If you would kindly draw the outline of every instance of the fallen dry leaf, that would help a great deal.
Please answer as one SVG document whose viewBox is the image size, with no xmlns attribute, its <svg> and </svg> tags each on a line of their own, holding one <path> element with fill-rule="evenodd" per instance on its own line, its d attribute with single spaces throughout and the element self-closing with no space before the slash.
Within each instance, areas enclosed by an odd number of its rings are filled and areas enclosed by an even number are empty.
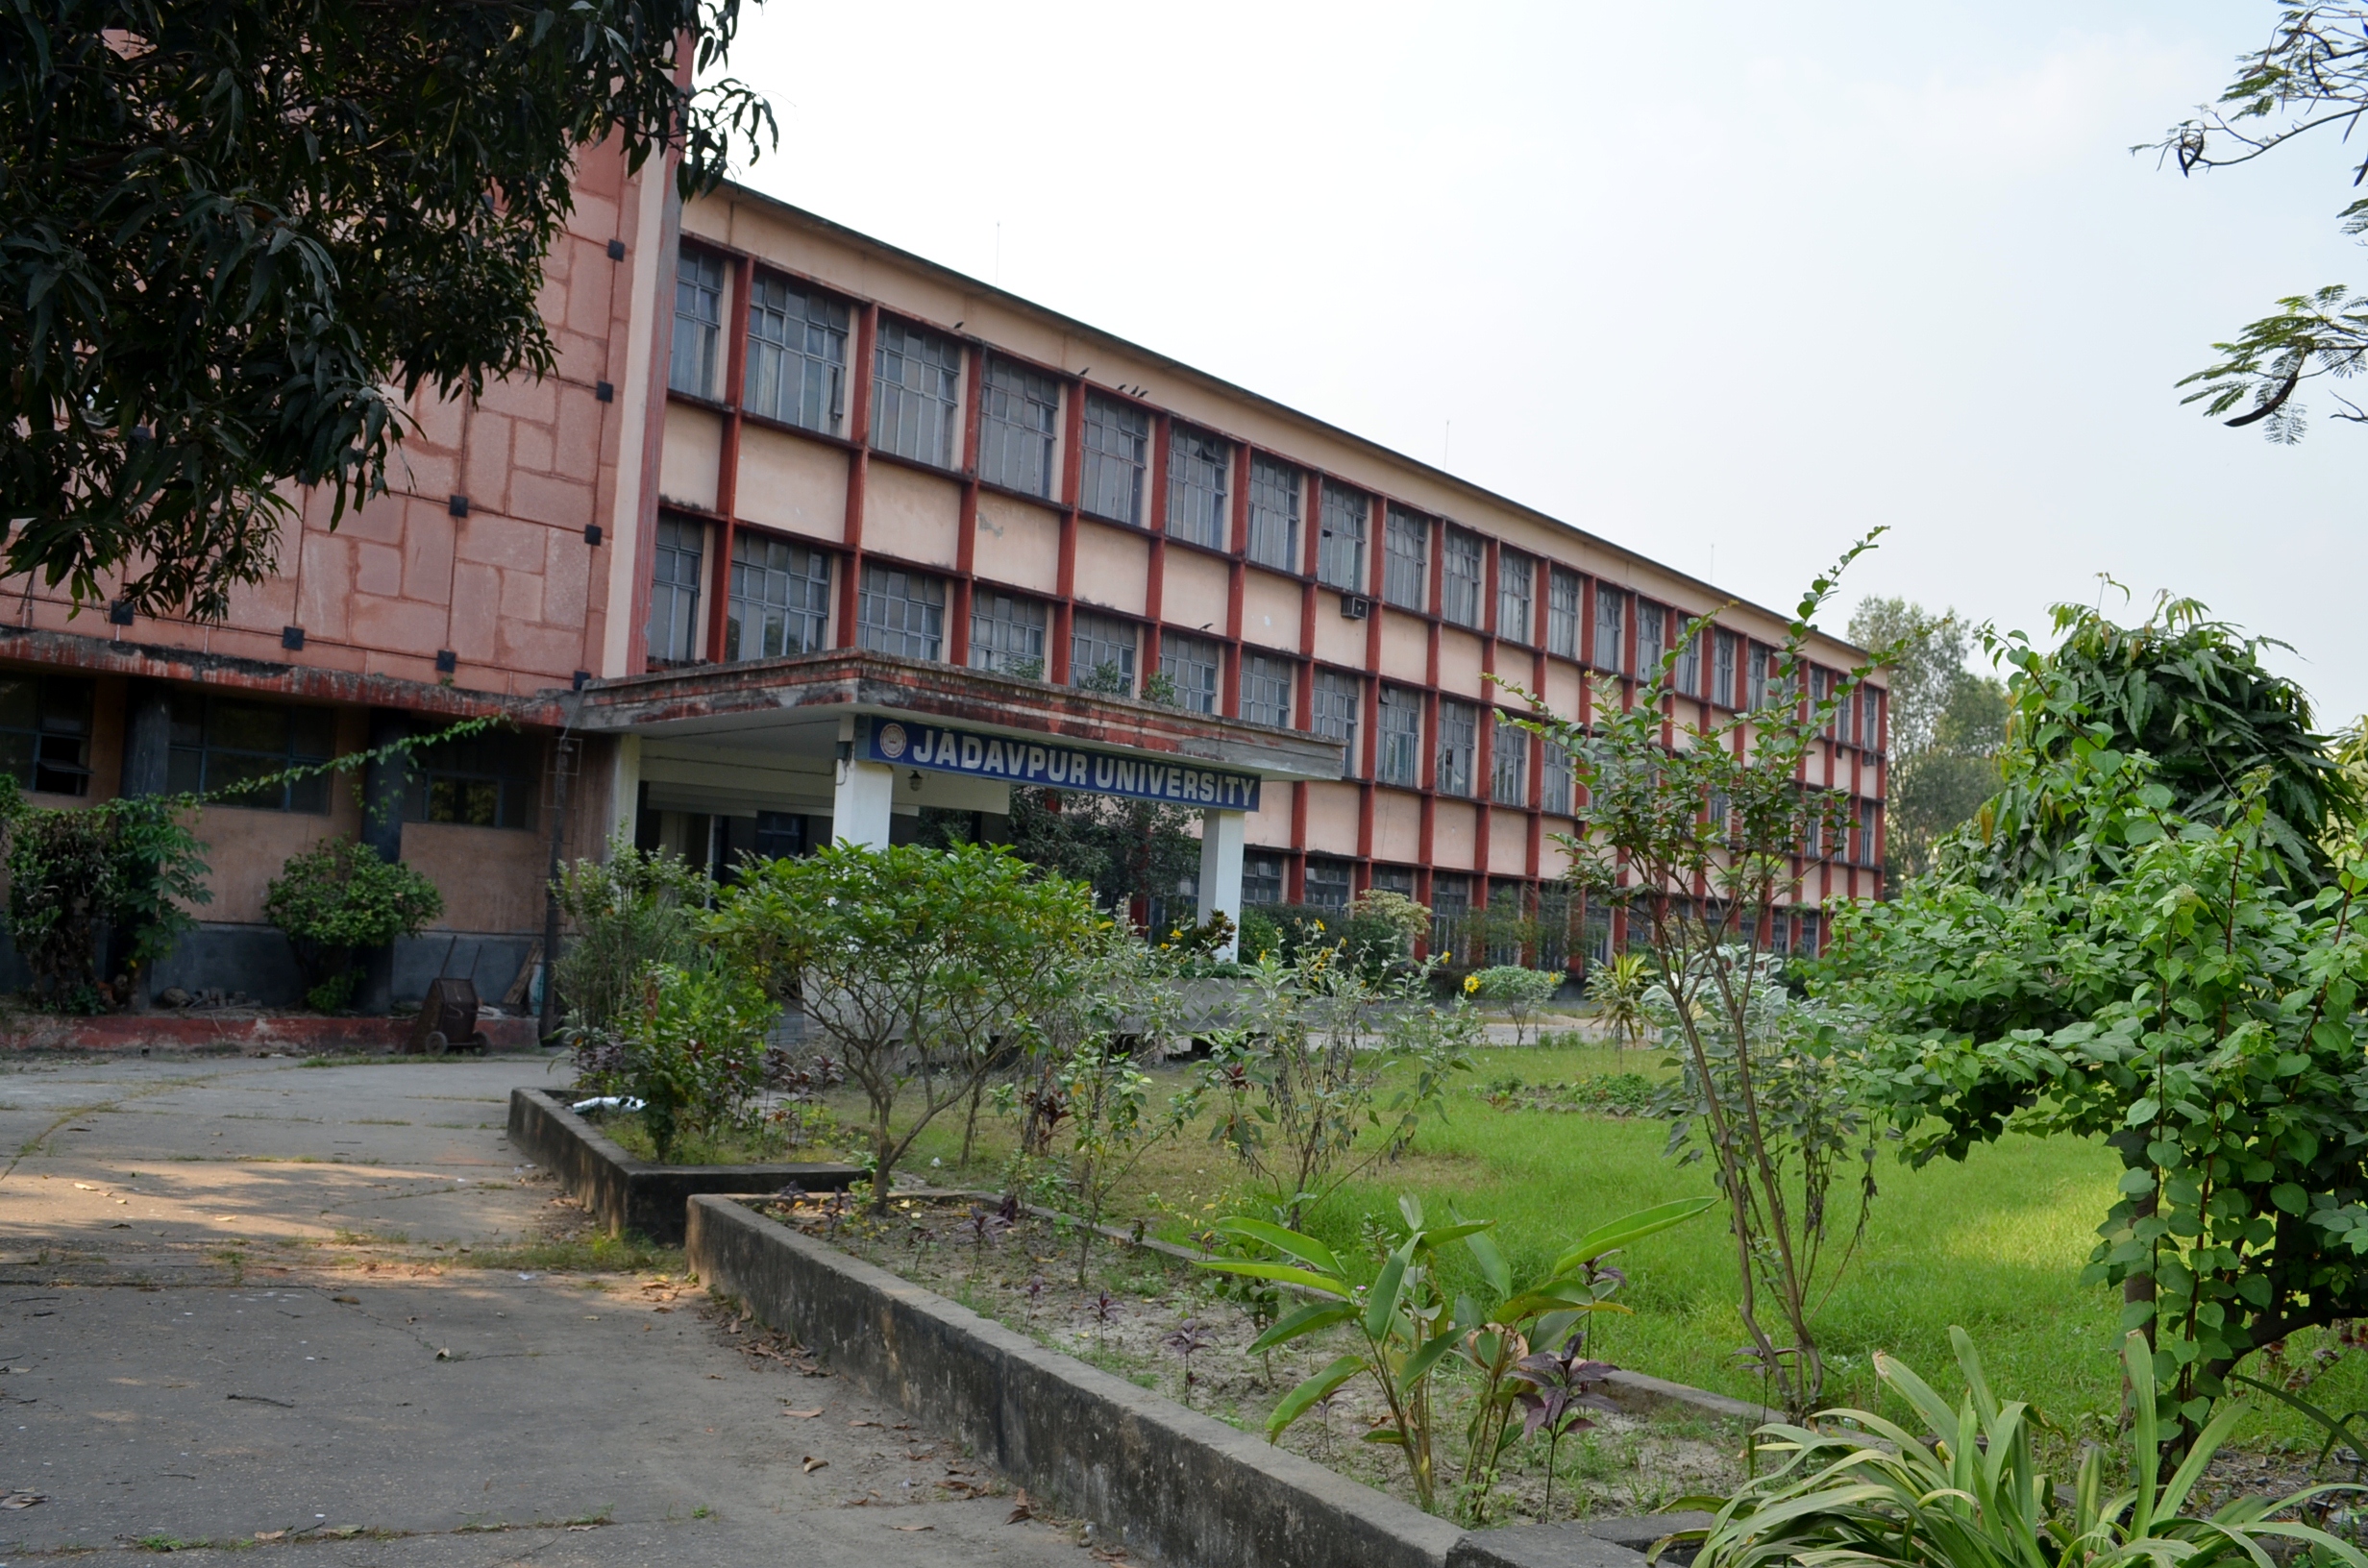
<svg viewBox="0 0 2368 1568">
<path fill-rule="evenodd" d="M 803 1472 L 809 1474 L 822 1468 L 827 1467 L 828 1460 L 809 1456 L 803 1458 L 802 1465 Z"/>
<path fill-rule="evenodd" d="M 439 1348 L 435 1353 L 434 1359 L 438 1360 L 451 1360 L 451 1351 L 447 1348 Z"/>
<path fill-rule="evenodd" d="M 1026 1521 L 1035 1517 L 1026 1492 L 1023 1489 L 1016 1494 L 1014 1503 L 1006 1521 L 1007 1524 Z"/>
<path fill-rule="evenodd" d="M 920 1525 L 897 1525 L 889 1527 L 897 1531 L 910 1532 L 917 1531 L 933 1531 L 935 1526 L 926 1524 Z"/>
<path fill-rule="evenodd" d="M 281 1529 L 267 1531 L 259 1532 L 254 1535 L 253 1539 L 259 1543 L 277 1541 L 284 1538 L 288 1532 L 286 1529 Z"/>
<path fill-rule="evenodd" d="M 46 1495 L 30 1489 L 17 1489 L 0 1497 L 0 1509 L 18 1510 L 47 1501 Z"/>
<path fill-rule="evenodd" d="M 882 1427 L 882 1423 L 876 1420 L 865 1419 L 854 1419 L 848 1423 L 851 1428 L 862 1428 L 866 1427 L 876 1428 Z"/>
<path fill-rule="evenodd" d="M 780 1413 L 785 1416 L 805 1419 L 817 1418 L 825 1412 L 822 1408 L 812 1409 L 785 1409 Z"/>
<path fill-rule="evenodd" d="M 330 1298 L 334 1303 L 350 1305 L 358 1305 L 358 1298 L 351 1295 L 335 1295 Z"/>
</svg>

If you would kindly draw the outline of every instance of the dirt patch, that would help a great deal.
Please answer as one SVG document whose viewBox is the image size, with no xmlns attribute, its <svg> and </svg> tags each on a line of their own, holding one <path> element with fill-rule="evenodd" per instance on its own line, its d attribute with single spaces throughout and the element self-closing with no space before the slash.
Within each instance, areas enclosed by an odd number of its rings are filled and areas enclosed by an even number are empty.
<svg viewBox="0 0 2368 1568">
<path fill-rule="evenodd" d="M 1292 1388 L 1350 1346 L 1344 1338 L 1314 1335 L 1260 1357 L 1247 1353 L 1260 1329 L 1247 1307 L 1219 1295 L 1222 1278 L 1156 1252 L 1114 1242 L 1097 1249 L 1082 1290 L 1075 1282 L 1075 1235 L 1068 1227 L 1025 1215 L 1004 1226 L 979 1205 L 900 1198 L 886 1221 L 875 1221 L 840 1199 L 818 1197 L 758 1205 L 768 1215 L 968 1307 L 1042 1343 L 1246 1431 L 1263 1432 L 1268 1414 Z M 1553 1453 L 1552 1517 L 1617 1516 L 1663 1511 L 1683 1495 L 1731 1489 L 1740 1479 L 1740 1431 L 1689 1411 L 1644 1417 L 1603 1411 L 1591 1431 L 1570 1433 Z M 1440 1507 L 1469 1523 L 1502 1525 L 1539 1521 L 1546 1507 L 1548 1447 L 1543 1441 L 1518 1442 L 1501 1454 L 1495 1475 L 1465 1487 L 1465 1421 L 1475 1401 L 1477 1376 L 1451 1359 L 1433 1385 L 1445 1415 L 1439 1437 Z M 1367 1440 L 1367 1433 L 1390 1431 L 1386 1407 L 1369 1381 L 1359 1379 L 1284 1433 L 1281 1446 L 1412 1503 L 1413 1490 L 1397 1449 Z"/>
</svg>

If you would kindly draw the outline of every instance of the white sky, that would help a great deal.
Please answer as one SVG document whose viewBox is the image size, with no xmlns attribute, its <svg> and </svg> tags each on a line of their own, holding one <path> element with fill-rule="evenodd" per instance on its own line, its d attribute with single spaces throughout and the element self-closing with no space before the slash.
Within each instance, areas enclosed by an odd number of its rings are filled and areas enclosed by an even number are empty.
<svg viewBox="0 0 2368 1568">
<path fill-rule="evenodd" d="M 2350 600 L 2368 562 L 2355 482 L 2368 430 L 2321 417 L 2299 449 L 2219 428 L 2181 405 L 2171 384 L 2278 297 L 2368 274 L 2332 216 L 2350 196 L 2342 145 L 2297 146 L 2251 168 L 2186 181 L 2130 152 L 2218 89 L 2235 54 L 2264 38 L 2274 8 L 2227 0 L 1652 5 L 935 4 L 829 7 L 777 3 L 749 15 L 731 68 L 774 98 L 783 143 L 746 176 L 756 187 L 1280 400 L 1766 603 L 1783 605 L 1856 534 L 1888 524 L 1883 548 L 1854 570 L 1829 625 L 1864 593 L 1895 593 L 2040 634 L 2050 601 L 2096 599 L 2103 571 L 2136 592 L 2134 620 L 2158 587 L 2203 598 L 2225 619 L 2280 638 L 2329 724 L 2368 709 Z"/>
</svg>

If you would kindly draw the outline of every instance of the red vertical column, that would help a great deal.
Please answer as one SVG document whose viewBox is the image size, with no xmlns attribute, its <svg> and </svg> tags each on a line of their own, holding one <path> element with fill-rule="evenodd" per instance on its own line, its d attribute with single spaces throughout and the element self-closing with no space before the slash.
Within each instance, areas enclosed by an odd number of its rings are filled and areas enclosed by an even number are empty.
<svg viewBox="0 0 2368 1568">
<path fill-rule="evenodd" d="M 1056 597 L 1048 668 L 1053 683 L 1067 685 L 1076 677 L 1072 666 L 1076 551 L 1082 467 L 1083 417 L 1085 383 L 1080 379 L 1068 383 L 1064 425 L 1061 501 L 1056 576 Z"/>
<path fill-rule="evenodd" d="M 1227 531 L 1229 559 L 1225 632 L 1226 644 L 1232 650 L 1221 693 L 1221 712 L 1236 715 L 1240 714 L 1241 651 L 1243 645 L 1249 502 L 1250 448 L 1239 444 L 1233 449 L 1232 477 Z M 1295 711 L 1303 716 L 1304 707 Z"/>
<path fill-rule="evenodd" d="M 969 664 L 979 494 L 978 478 L 983 363 L 983 346 L 974 343 L 965 347 L 964 421 L 961 464 L 963 476 L 956 545 L 956 575 L 948 647 L 948 661 L 958 666 Z"/>
<path fill-rule="evenodd" d="M 719 517 L 706 640 L 706 658 L 721 663 L 728 654 L 727 642 L 737 480 L 742 429 L 749 303 L 752 279 L 752 259 L 745 255 L 737 259 L 732 272 L 732 301 L 727 320 L 727 356 L 723 398 L 728 405 L 721 433 L 715 506 Z"/>
<path fill-rule="evenodd" d="M 1359 851 L 1366 887 L 1370 885 L 1370 862 L 1375 853 L 1376 775 L 1378 749 L 1378 719 L 1381 690 L 1383 618 L 1386 614 L 1380 591 L 1384 567 L 1382 544 L 1383 527 L 1378 519 L 1378 503 L 1369 503 L 1368 531 L 1369 544 L 1366 563 L 1365 595 L 1369 606 L 1367 620 L 1360 734 Z"/>
<path fill-rule="evenodd" d="M 850 367 L 850 439 L 851 443 L 844 532 L 844 571 L 840 586 L 838 647 L 857 647 L 858 596 L 862 565 L 863 526 L 868 467 L 878 306 L 866 304 L 857 319 L 854 363 Z"/>
</svg>

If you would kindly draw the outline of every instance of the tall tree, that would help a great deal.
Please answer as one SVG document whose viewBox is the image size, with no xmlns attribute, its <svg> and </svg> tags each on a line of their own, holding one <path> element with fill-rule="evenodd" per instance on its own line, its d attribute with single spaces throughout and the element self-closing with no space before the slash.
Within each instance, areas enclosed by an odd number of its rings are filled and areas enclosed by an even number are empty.
<svg viewBox="0 0 2368 1568">
<path fill-rule="evenodd" d="M 47 0 L 0 8 L 0 523 L 8 526 L 5 573 L 35 573 L 88 601 L 120 573 L 119 596 L 139 610 L 221 616 L 233 589 L 271 572 L 292 485 L 325 487 L 335 515 L 382 490 L 405 403 L 419 393 L 477 396 L 491 379 L 550 371 L 556 354 L 536 308 L 544 256 L 571 210 L 578 150 L 613 138 L 632 168 L 674 147 L 685 194 L 713 186 L 732 151 L 775 134 L 769 106 L 729 78 L 685 87 L 722 61 L 736 33 L 740 0 L 482 0 L 464 5 L 366 0 Z"/>
<path fill-rule="evenodd" d="M 2158 142 L 2134 150 L 2157 152 L 2185 174 L 2249 163 L 2296 139 L 2331 128 L 2347 139 L 2368 110 L 2368 4 L 2282 5 L 2265 44 L 2237 58 L 2234 75 L 2216 102 L 2172 127 Z M 2289 444 L 2301 439 L 2306 427 L 2306 407 L 2294 398 L 2306 380 L 2342 380 L 2368 368 L 2368 296 L 2337 283 L 2279 300 L 2277 313 L 2249 324 L 2231 341 L 2213 345 L 2219 358 L 2178 383 L 2196 388 L 2184 399 L 2214 418 L 2249 403 L 2247 410 L 2225 420 L 2233 429 L 2258 424 L 2271 440 Z M 2368 233 L 2368 195 L 2354 195 L 2336 215 L 2346 233 Z M 2336 394 L 2336 418 L 2368 424 L 2368 410 Z M 2356 192 L 2368 179 L 2368 156 L 2362 156 L 2350 184 Z"/>
<path fill-rule="evenodd" d="M 1950 610 L 1936 614 L 1906 599 L 1871 597 L 1862 600 L 1850 619 L 1850 637 L 1862 647 L 1896 647 L 1903 651 L 1887 673 L 1889 697 L 1888 813 L 1886 839 L 1886 887 L 1896 889 L 1904 879 L 1928 870 L 1936 843 L 1970 819 L 1998 787 L 1997 754 L 2004 738 L 2008 700 L 2003 683 L 1967 668 L 1976 642 L 1972 630 Z"/>
<path fill-rule="evenodd" d="M 2212 620 L 2201 601 L 2164 596 L 2138 626 L 2121 626 L 2087 606 L 2060 604 L 2053 610 L 2058 646 L 2043 655 L 2019 633 L 1990 640 L 1994 654 L 2016 669 L 2010 686 L 2012 752 L 2000 793 L 1942 853 L 1946 870 L 1994 889 L 2040 877 L 2111 876 L 2119 864 L 2110 844 L 2089 831 L 2081 802 L 2060 792 L 2058 765 L 2086 747 L 2145 755 L 2180 816 L 2224 825 L 2245 811 L 2258 811 L 2260 838 L 2277 878 L 2294 894 L 2315 894 L 2330 875 L 2330 841 L 2360 821 L 2361 788 L 2315 729 L 2307 698 L 2298 685 L 2264 667 L 2264 649 L 2285 646 Z"/>
</svg>

